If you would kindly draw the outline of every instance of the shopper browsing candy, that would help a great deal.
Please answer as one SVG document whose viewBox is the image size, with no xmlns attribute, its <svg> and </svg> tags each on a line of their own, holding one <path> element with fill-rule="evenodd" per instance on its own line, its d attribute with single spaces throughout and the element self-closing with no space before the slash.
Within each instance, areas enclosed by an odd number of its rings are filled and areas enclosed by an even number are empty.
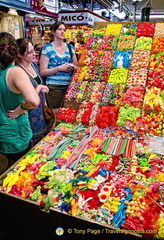
<svg viewBox="0 0 164 240">
<path fill-rule="evenodd" d="M 32 85 L 26 73 L 19 67 L 15 66 L 15 62 L 17 55 L 18 51 L 16 42 L 13 36 L 6 32 L 1 32 L 0 35 L 0 152 L 8 158 L 9 162 L 9 166 L 11 165 L 25 154 L 30 148 L 30 142 L 32 137 L 32 133 L 30 125 L 27 114 L 24 114 L 26 109 L 27 110 L 35 108 L 39 105 L 40 101 L 39 97 L 35 89 Z M 13 110 L 16 108 L 16 111 Z"/>
<path fill-rule="evenodd" d="M 28 112 L 29 119 L 31 127 L 33 133 L 32 140 L 33 145 L 34 145 L 44 137 L 49 131 L 52 125 L 50 119 L 49 122 L 46 118 L 44 110 L 45 105 L 47 105 L 45 97 L 44 93 L 45 94 L 47 94 L 49 90 L 48 87 L 42 84 L 42 79 L 37 69 L 33 63 L 36 59 L 36 55 L 33 44 L 32 43 L 29 39 L 25 38 L 19 38 L 18 40 L 17 38 L 18 54 L 18 58 L 17 62 L 20 67 L 26 72 L 32 84 L 36 90 L 39 95 L 40 99 L 40 103 L 38 107 L 34 109 L 30 109 Z"/>
<path fill-rule="evenodd" d="M 50 103 L 50 105 L 55 115 L 58 113 L 59 109 L 62 105 L 64 96 L 68 86 L 71 80 L 72 74 L 74 70 L 77 65 L 77 60 L 74 47 L 64 42 L 65 37 L 66 27 L 65 23 L 56 21 L 53 25 L 52 28 L 52 33 L 54 37 L 53 41 L 52 42 L 45 45 L 42 50 L 40 61 L 40 72 L 43 77 L 46 76 L 46 83 L 49 88 L 48 98 Z"/>
</svg>

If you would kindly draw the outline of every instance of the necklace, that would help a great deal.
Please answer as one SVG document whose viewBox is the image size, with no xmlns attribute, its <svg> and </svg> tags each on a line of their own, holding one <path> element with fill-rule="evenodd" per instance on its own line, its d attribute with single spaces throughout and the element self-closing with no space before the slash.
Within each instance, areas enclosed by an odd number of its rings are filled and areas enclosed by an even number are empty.
<svg viewBox="0 0 164 240">
<path fill-rule="evenodd" d="M 35 78 L 37 75 L 35 71 L 32 66 L 29 68 L 27 68 L 23 66 L 20 64 L 19 65 L 27 74 L 33 78 Z"/>
</svg>

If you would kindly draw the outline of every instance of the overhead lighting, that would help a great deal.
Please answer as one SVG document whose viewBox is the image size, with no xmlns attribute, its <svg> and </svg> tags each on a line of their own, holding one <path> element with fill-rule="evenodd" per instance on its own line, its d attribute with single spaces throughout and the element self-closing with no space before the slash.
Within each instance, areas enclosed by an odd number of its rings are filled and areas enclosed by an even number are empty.
<svg viewBox="0 0 164 240">
<path fill-rule="evenodd" d="M 110 9 L 109 11 L 113 14 L 120 19 L 124 19 L 126 15 L 124 12 L 119 12 L 119 10 L 117 9 L 114 10 Z"/>
</svg>

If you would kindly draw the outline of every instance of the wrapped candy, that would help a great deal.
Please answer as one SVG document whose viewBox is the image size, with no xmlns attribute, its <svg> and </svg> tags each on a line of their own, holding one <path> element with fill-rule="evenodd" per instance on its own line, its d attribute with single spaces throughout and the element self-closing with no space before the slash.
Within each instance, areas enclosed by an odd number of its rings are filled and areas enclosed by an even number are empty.
<svg viewBox="0 0 164 240">
<path fill-rule="evenodd" d="M 105 35 L 119 35 L 122 27 L 122 24 L 108 24 L 106 30 Z"/>
<path fill-rule="evenodd" d="M 57 116 L 57 120 L 59 120 L 72 123 L 75 121 L 77 112 L 77 109 L 76 109 L 65 107 L 62 108 L 61 107 Z"/>
<path fill-rule="evenodd" d="M 115 50 L 117 47 L 119 36 L 117 35 L 113 35 L 109 34 L 111 35 L 104 35 L 101 47 L 101 49 L 106 51 L 111 50 Z"/>
<path fill-rule="evenodd" d="M 90 49 L 87 54 L 86 59 L 85 58 L 84 63 L 87 65 L 94 66 L 95 65 L 97 60 L 99 57 L 99 50 L 97 49 Z"/>
<path fill-rule="evenodd" d="M 90 125 L 94 125 L 94 121 L 95 122 L 98 110 L 98 105 L 94 106 L 95 104 L 93 102 L 89 102 L 83 101 L 79 108 L 77 113 L 76 120 L 77 123 L 81 123 L 88 126 Z"/>
<path fill-rule="evenodd" d="M 131 60 L 132 53 L 133 52 L 129 50 L 127 51 L 123 51 L 117 50 L 119 51 L 115 51 L 114 57 L 113 60 L 113 64 L 114 68 L 125 68 L 129 69 Z"/>
<path fill-rule="evenodd" d="M 83 52 L 82 52 L 79 60 L 78 63 L 80 66 L 84 66 L 85 64 L 85 62 L 88 51 L 87 49 L 84 49 Z"/>
<path fill-rule="evenodd" d="M 103 81 L 107 81 L 110 70 L 110 67 L 107 67 L 99 65 L 100 66 L 95 65 L 93 69 L 91 76 L 90 74 L 90 79 L 88 80 L 92 81 L 96 81 L 94 82 L 99 81 L 97 82 Z"/>
<path fill-rule="evenodd" d="M 73 82 L 73 80 L 70 84 L 68 89 L 66 93 L 64 98 L 65 98 L 66 101 L 75 101 L 76 99 L 76 95 L 79 89 L 79 87 L 81 83 L 79 82 Z"/>
<path fill-rule="evenodd" d="M 89 36 L 85 45 L 85 49 L 100 49 L 102 41 L 102 39 L 104 35 L 106 30 L 105 28 L 101 28 L 100 30 L 96 30 L 92 31 L 92 32 Z"/>
<path fill-rule="evenodd" d="M 111 72 L 109 76 L 108 83 L 115 84 L 125 84 L 127 79 L 128 74 L 128 70 L 122 67 L 119 67 L 121 68 L 111 70 Z"/>
<path fill-rule="evenodd" d="M 163 52 L 164 46 L 164 38 L 162 37 L 160 38 L 155 38 L 153 39 L 152 48 L 152 52 L 154 53 L 158 53 Z"/>
<path fill-rule="evenodd" d="M 121 50 L 124 51 L 129 50 L 133 50 L 135 41 L 135 36 L 131 35 L 120 35 L 117 47 L 117 50 Z"/>
<path fill-rule="evenodd" d="M 102 103 L 108 103 L 116 105 L 120 105 L 122 101 L 123 93 L 124 89 L 124 85 L 114 84 L 114 85 L 107 83 L 105 88 L 104 91 L 102 98 Z"/>
<path fill-rule="evenodd" d="M 90 97 L 90 101 L 93 102 L 100 103 L 101 101 L 101 100 L 103 93 L 106 83 L 104 82 L 95 82 L 93 90 Z"/>
<path fill-rule="evenodd" d="M 134 50 L 133 53 L 131 61 L 131 69 L 134 69 L 147 68 L 149 64 L 150 55 L 150 51 L 146 50 Z"/>
<path fill-rule="evenodd" d="M 147 78 L 147 69 L 145 68 L 139 68 L 141 69 L 137 69 L 131 70 L 129 71 L 129 75 L 127 81 L 127 85 L 135 85 L 137 84 L 145 86 Z"/>
<path fill-rule="evenodd" d="M 150 51 L 152 47 L 152 38 L 148 37 L 140 36 L 142 37 L 137 38 L 135 44 L 134 50 L 148 50 Z"/>
<path fill-rule="evenodd" d="M 84 97 L 84 93 L 86 89 L 88 82 L 89 81 L 85 81 L 81 82 L 81 83 L 79 87 L 79 90 L 76 95 L 76 101 L 78 102 L 82 102 L 82 101 Z"/>
<path fill-rule="evenodd" d="M 127 23 L 123 24 L 123 25 L 121 29 L 120 35 L 124 35 L 122 34 L 129 35 L 134 35 L 135 37 L 138 27 L 139 26 L 135 23 Z"/>
<path fill-rule="evenodd" d="M 154 23 L 142 23 L 138 24 L 138 26 L 137 37 L 146 36 L 144 37 L 149 37 L 153 38 L 154 35 L 155 25 Z"/>
<path fill-rule="evenodd" d="M 133 106 L 140 109 L 142 108 L 143 101 L 144 95 L 144 90 L 145 90 L 144 86 L 140 85 L 142 86 L 138 85 L 140 86 L 130 86 L 126 92 L 124 93 L 123 98 L 122 105 L 126 105 L 127 104 L 131 106 Z"/>
<path fill-rule="evenodd" d="M 113 50 L 107 50 L 109 51 L 104 51 L 103 54 L 100 59 L 100 64 L 104 66 L 110 67 L 112 63 L 114 54 Z"/>
<path fill-rule="evenodd" d="M 90 97 L 94 88 L 95 82 L 88 82 L 87 88 L 86 88 L 84 93 L 83 96 L 83 100 L 89 101 L 90 99 Z"/>
<path fill-rule="evenodd" d="M 76 69 L 72 78 L 72 81 L 79 81 L 79 77 L 81 73 L 82 69 L 82 67 L 77 67 L 77 69 Z M 82 81 L 83 80 L 83 76 L 81 76 Z"/>
</svg>

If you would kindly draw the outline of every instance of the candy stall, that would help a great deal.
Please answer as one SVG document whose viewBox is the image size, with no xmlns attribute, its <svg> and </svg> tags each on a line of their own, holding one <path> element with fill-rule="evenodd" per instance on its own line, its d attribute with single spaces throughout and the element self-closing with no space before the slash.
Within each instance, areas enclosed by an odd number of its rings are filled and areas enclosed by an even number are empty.
<svg viewBox="0 0 164 240">
<path fill-rule="evenodd" d="M 164 23 L 111 22 L 105 27 L 90 33 L 80 58 L 78 67 L 75 71 L 64 99 L 64 106 L 60 108 L 57 118 L 57 126 L 53 130 L 22 158 L 0 177 L 0 209 L 3 220 L 3 230 L 9 237 L 18 235 L 17 239 L 35 239 L 88 239 L 92 237 L 98 239 L 164 239 L 164 153 L 163 146 L 164 142 L 163 133 L 164 89 L 164 80 L 163 69 L 164 65 L 163 42 Z"/>
</svg>

